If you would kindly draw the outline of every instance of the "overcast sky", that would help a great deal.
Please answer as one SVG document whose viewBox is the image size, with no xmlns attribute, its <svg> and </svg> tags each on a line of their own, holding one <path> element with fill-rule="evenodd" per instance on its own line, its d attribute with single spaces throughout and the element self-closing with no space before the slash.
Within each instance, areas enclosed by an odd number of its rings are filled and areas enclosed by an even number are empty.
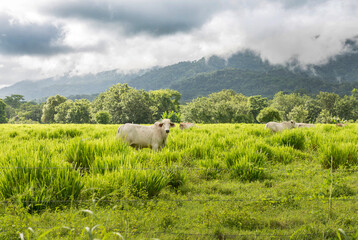
<svg viewBox="0 0 358 240">
<path fill-rule="evenodd" d="M 220 56 L 227 57 L 240 50 L 248 48 L 258 52 L 264 58 L 273 63 L 283 63 L 295 57 L 304 64 L 324 62 L 330 57 L 348 50 L 344 46 L 344 40 L 349 39 L 358 40 L 358 0 L 352 0 L 139 0 L 38 0 L 34 1 L 20 0 L 0 1 L 0 86 L 12 84 L 18 81 L 29 79 L 33 80 L 66 74 L 77 75 L 115 69 L 126 72 L 157 66 L 163 66 L 176 63 L 180 61 L 195 60 L 215 54 Z"/>
</svg>

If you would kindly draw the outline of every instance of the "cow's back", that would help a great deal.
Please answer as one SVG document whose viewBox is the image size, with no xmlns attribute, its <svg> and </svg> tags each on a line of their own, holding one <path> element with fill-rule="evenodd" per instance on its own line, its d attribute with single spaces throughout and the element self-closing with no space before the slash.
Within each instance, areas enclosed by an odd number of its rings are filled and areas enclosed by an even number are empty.
<svg viewBox="0 0 358 240">
<path fill-rule="evenodd" d="M 269 122 L 265 125 L 265 129 L 270 129 L 272 132 L 276 132 L 280 131 L 279 123 L 275 122 Z"/>
<path fill-rule="evenodd" d="M 195 126 L 195 124 L 193 123 L 180 123 L 179 128 L 183 130 L 183 129 L 187 129 Z"/>
<path fill-rule="evenodd" d="M 316 126 L 314 124 L 302 123 L 297 123 L 297 127 L 300 128 L 311 128 Z"/>
<path fill-rule="evenodd" d="M 286 122 L 280 122 L 282 123 L 274 122 L 269 122 L 265 125 L 265 129 L 269 129 L 273 132 L 278 132 L 282 131 L 286 129 L 294 128 L 296 123 L 293 122 L 293 121 L 290 121 Z"/>
<path fill-rule="evenodd" d="M 128 123 L 119 127 L 118 133 L 119 137 L 127 142 L 131 145 L 134 145 L 144 147 L 150 147 L 154 132 L 154 130 L 152 126 L 144 126 L 136 124 L 132 124 Z"/>
</svg>

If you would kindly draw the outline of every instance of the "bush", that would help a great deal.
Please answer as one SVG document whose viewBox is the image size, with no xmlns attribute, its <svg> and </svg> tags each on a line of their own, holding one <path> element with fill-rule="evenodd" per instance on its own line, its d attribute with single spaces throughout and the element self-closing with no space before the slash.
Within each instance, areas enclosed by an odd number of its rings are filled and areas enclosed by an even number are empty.
<svg viewBox="0 0 358 240">
<path fill-rule="evenodd" d="M 266 123 L 272 121 L 280 121 L 282 120 L 280 115 L 279 111 L 271 107 L 268 107 L 261 110 L 257 117 L 257 121 L 261 123 Z"/>
<path fill-rule="evenodd" d="M 173 122 L 179 123 L 181 120 L 181 114 L 179 113 L 173 112 L 175 111 L 170 111 L 169 114 L 166 110 L 161 116 L 161 119 L 169 119 Z"/>
<path fill-rule="evenodd" d="M 109 124 L 111 121 L 112 117 L 108 111 L 100 111 L 95 114 L 95 119 L 97 123 L 102 124 Z"/>
</svg>

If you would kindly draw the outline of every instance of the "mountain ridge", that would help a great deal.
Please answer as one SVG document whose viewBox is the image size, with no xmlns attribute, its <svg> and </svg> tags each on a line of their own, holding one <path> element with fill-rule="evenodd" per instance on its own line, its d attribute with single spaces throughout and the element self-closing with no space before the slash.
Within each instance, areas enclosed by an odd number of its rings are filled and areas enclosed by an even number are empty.
<svg viewBox="0 0 358 240">
<path fill-rule="evenodd" d="M 36 81 L 25 80 L 4 88 L 0 89 L 0 98 L 14 94 L 24 95 L 26 100 L 41 99 L 58 94 L 66 96 L 98 94 L 119 83 L 128 83 L 129 86 L 148 91 L 165 88 L 177 89 L 182 95 L 182 101 L 186 102 L 196 97 L 205 96 L 213 92 L 225 89 L 232 89 L 246 95 L 260 95 L 271 98 L 277 91 L 284 91 L 288 92 L 301 91 L 313 94 L 319 93 L 319 91 L 331 91 L 341 94 L 349 94 L 352 88 L 358 88 L 358 55 L 357 51 L 338 55 L 328 60 L 326 64 L 320 65 L 308 65 L 306 70 L 299 67 L 299 63 L 291 65 L 274 65 L 262 59 L 260 55 L 250 50 L 243 50 L 226 59 L 217 56 L 213 56 L 193 61 L 185 61 L 162 67 L 158 67 L 133 73 L 125 74 L 119 73 L 116 69 L 95 74 L 88 74 L 81 76 L 67 76 L 48 78 Z"/>
</svg>

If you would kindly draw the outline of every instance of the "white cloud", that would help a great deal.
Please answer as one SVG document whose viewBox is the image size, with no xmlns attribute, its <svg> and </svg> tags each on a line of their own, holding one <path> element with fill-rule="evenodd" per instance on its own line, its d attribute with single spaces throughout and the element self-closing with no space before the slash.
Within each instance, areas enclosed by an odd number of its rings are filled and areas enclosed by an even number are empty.
<svg viewBox="0 0 358 240">
<path fill-rule="evenodd" d="M 228 56 L 239 50 L 250 48 L 260 53 L 262 57 L 274 63 L 283 63 L 295 57 L 305 64 L 322 62 L 344 50 L 342 47 L 345 40 L 358 35 L 358 3 L 354 0 L 342 1 L 338 0 L 300 1 L 266 0 L 238 1 L 228 0 L 222 1 L 219 7 L 211 8 L 209 12 L 200 13 L 200 18 L 193 17 L 186 21 L 180 21 L 177 29 L 175 24 L 181 16 L 170 16 L 168 29 L 165 25 L 165 15 L 154 23 L 147 26 L 142 22 L 133 22 L 132 26 L 138 26 L 138 31 L 129 32 L 125 25 L 121 24 L 122 19 L 118 18 L 114 21 L 100 19 L 96 16 L 91 17 L 91 11 L 95 10 L 94 5 L 88 7 L 92 10 L 78 15 L 74 12 L 69 16 L 59 16 L 49 11 L 43 11 L 51 6 L 60 6 L 64 2 L 43 0 L 34 2 L 14 0 L 0 2 L 0 15 L 5 14 L 25 26 L 31 24 L 38 26 L 54 26 L 60 28 L 64 35 L 57 39 L 65 51 L 58 51 L 53 55 L 43 55 L 19 54 L 15 56 L 0 54 L 0 84 L 7 84 L 26 79 L 39 79 L 67 73 L 78 74 L 94 73 L 107 70 L 116 69 L 123 71 L 129 71 L 157 66 L 163 66 L 176 63 L 180 61 L 193 60 L 212 55 Z M 152 6 L 148 9 L 144 6 L 139 10 L 147 16 L 152 16 L 150 10 L 156 13 L 165 11 L 164 5 L 159 10 Z M 100 4 L 100 1 L 91 0 L 83 4 L 83 12 L 89 4 Z M 118 5 L 116 1 L 106 0 L 105 4 L 111 11 L 111 6 Z M 156 24 L 162 28 L 162 32 L 157 35 L 155 29 L 146 30 L 145 27 L 155 28 Z M 184 1 L 185 6 L 178 12 L 182 13 L 190 5 L 191 1 Z M 0 30 L 0 45 L 2 37 L 7 37 L 7 33 Z M 130 9 L 131 16 L 135 16 L 135 9 Z M 173 10 L 173 7 L 166 2 L 166 7 Z M 201 9 L 200 5 L 196 2 L 195 9 Z M 206 1 L 200 1 L 204 10 Z M 80 3 L 76 0 L 73 0 L 69 3 Z M 161 0 L 156 0 L 158 8 Z M 183 23 L 193 25 L 184 27 Z M 175 1 L 176 7 L 181 1 Z"/>
</svg>

